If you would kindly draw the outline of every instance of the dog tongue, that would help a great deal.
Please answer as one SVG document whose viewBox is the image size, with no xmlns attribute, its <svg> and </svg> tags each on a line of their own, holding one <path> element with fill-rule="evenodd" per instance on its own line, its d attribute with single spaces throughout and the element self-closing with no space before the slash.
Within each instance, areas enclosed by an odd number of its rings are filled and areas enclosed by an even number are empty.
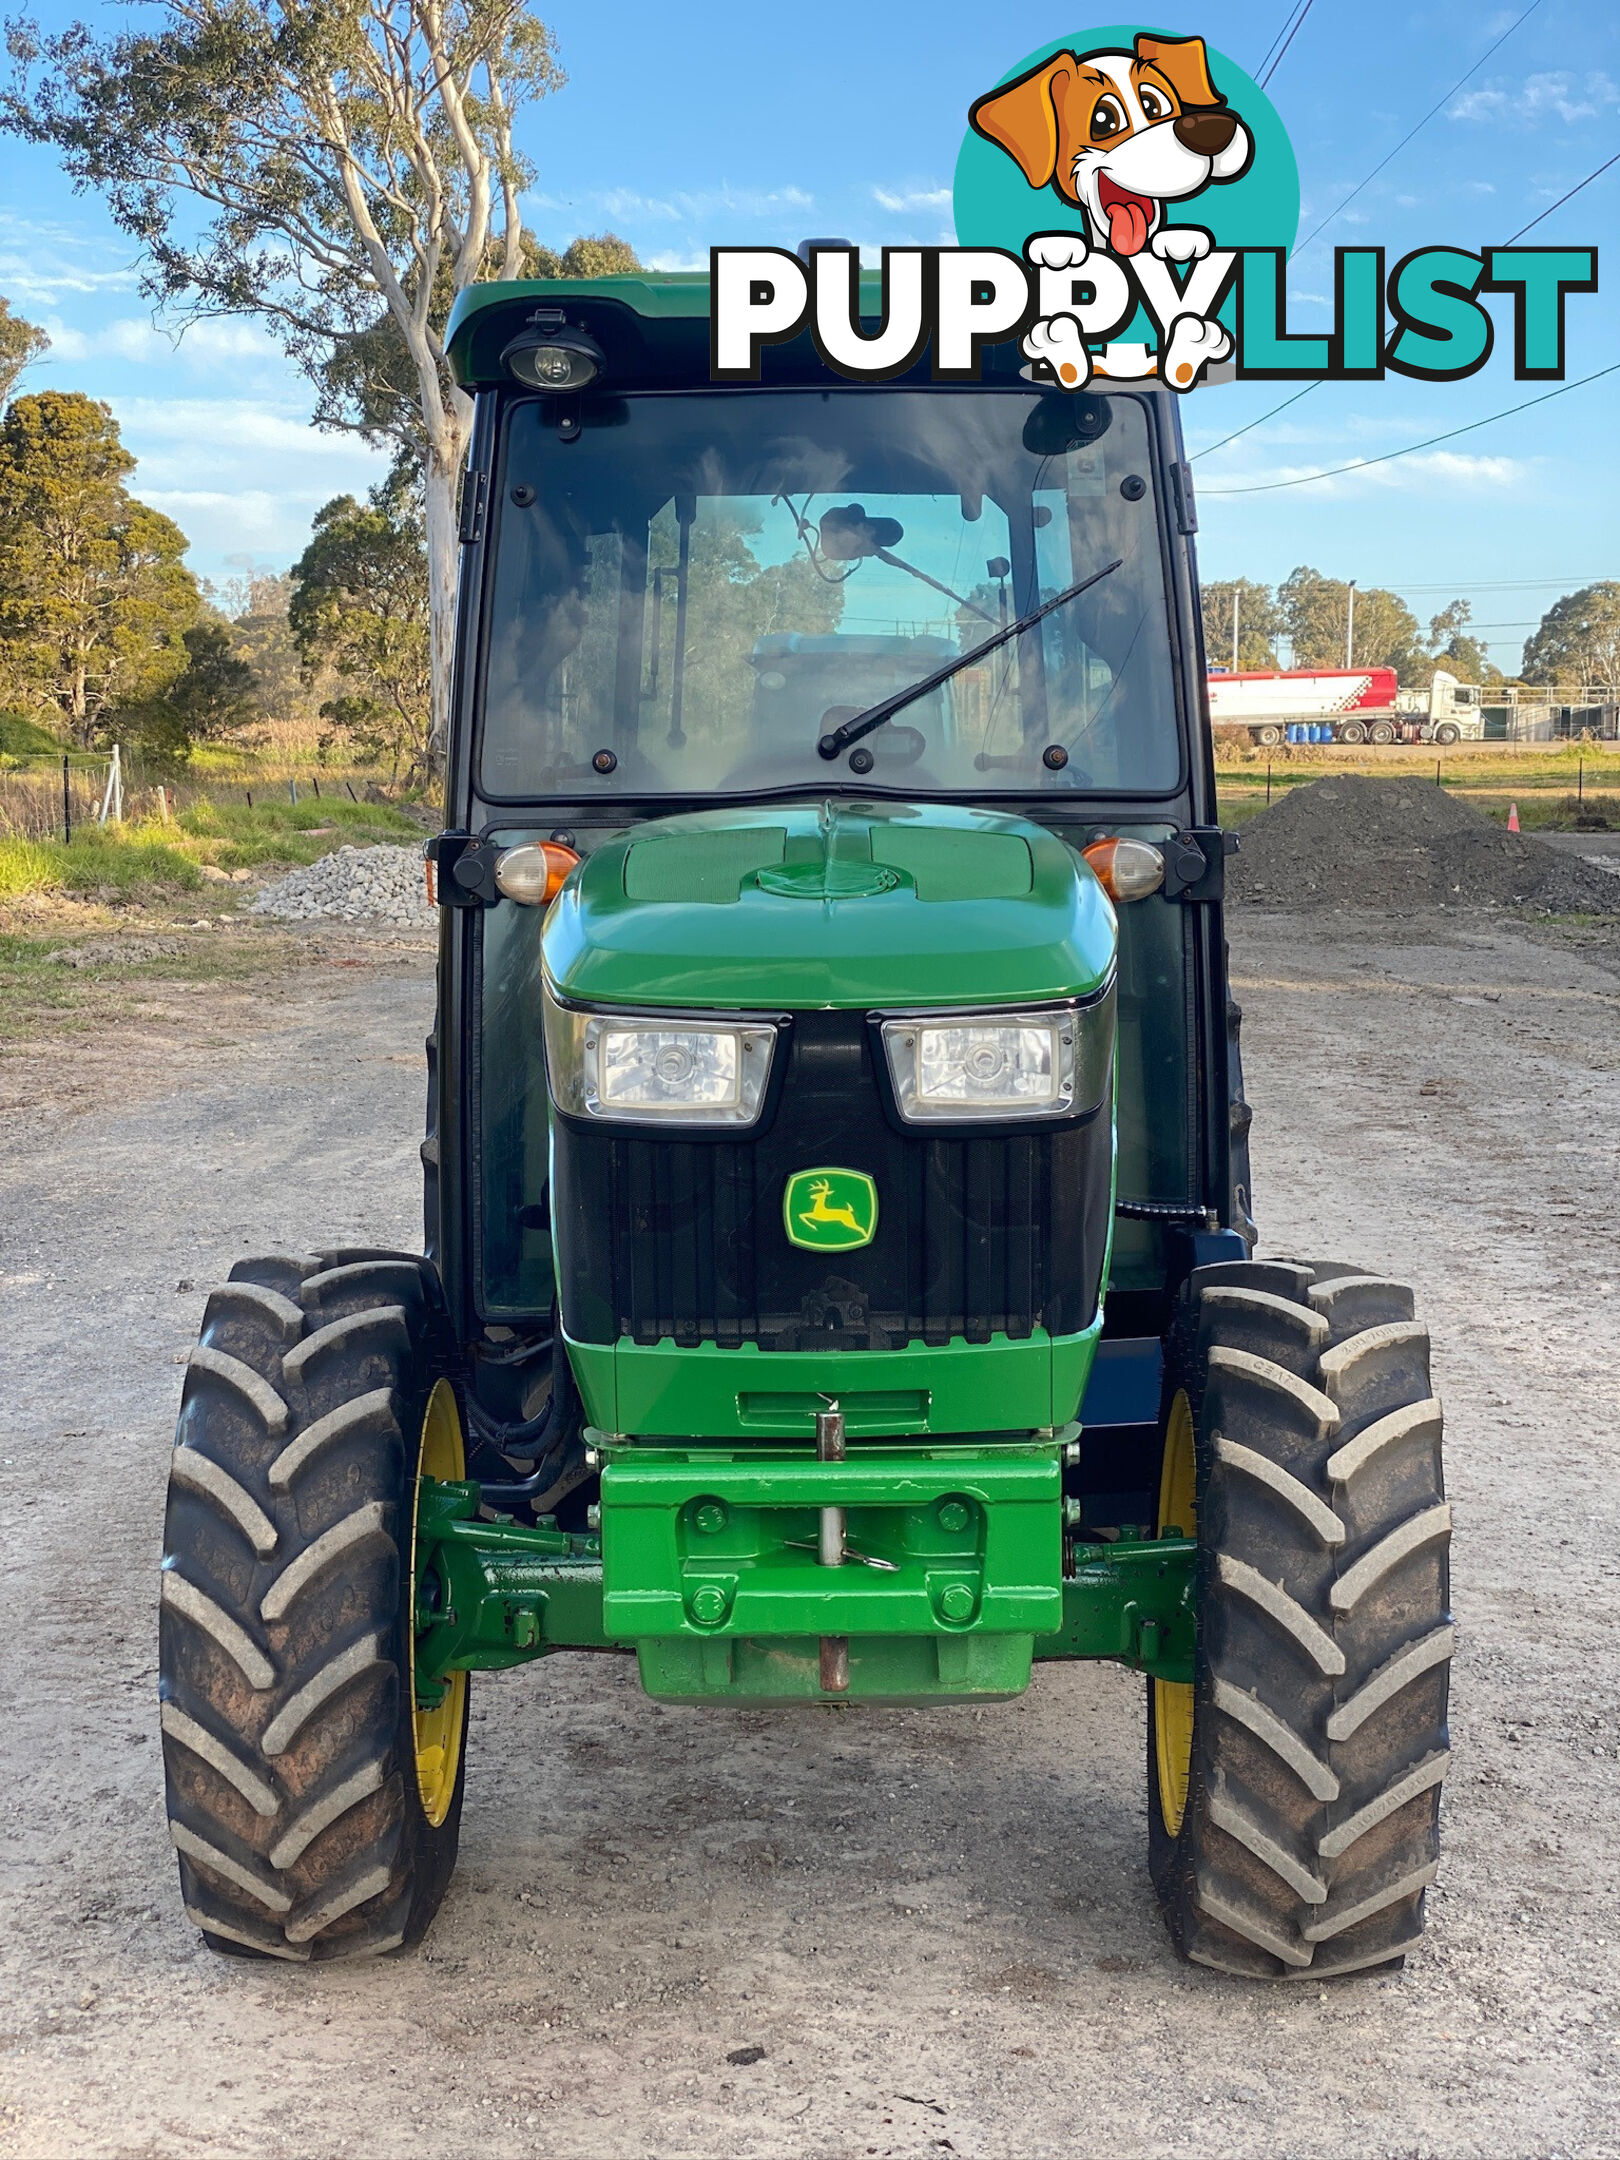
<svg viewBox="0 0 1620 2160">
<path fill-rule="evenodd" d="M 1148 231 L 1148 206 L 1140 197 L 1122 196 L 1114 199 L 1107 206 L 1112 251 L 1117 255 L 1130 256 L 1140 251 L 1146 242 Z"/>
</svg>

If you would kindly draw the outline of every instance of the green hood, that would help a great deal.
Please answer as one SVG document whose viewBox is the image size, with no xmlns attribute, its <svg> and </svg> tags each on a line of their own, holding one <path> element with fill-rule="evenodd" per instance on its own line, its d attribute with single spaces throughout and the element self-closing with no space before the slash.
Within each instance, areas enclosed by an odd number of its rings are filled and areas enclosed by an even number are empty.
<svg viewBox="0 0 1620 2160">
<path fill-rule="evenodd" d="M 999 1005 L 1090 994 L 1113 966 L 1117 930 L 1110 902 L 1078 853 L 1043 828 L 1020 819 L 940 806 L 828 803 L 707 812 L 644 824 L 595 851 L 572 877 L 550 912 L 544 935 L 545 966 L 560 993 L 578 1003 L 732 1009 Z"/>
</svg>

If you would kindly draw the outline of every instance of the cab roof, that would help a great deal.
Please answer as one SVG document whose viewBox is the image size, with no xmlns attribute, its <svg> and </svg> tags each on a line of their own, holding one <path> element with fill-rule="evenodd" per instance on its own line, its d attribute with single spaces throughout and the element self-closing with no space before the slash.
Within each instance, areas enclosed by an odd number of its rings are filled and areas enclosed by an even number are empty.
<svg viewBox="0 0 1620 2160">
<path fill-rule="evenodd" d="M 615 390 L 709 381 L 710 276 L 706 271 L 610 275 L 588 279 L 553 279 L 482 283 L 466 289 L 454 303 L 447 330 L 447 353 L 455 379 L 464 389 L 493 388 L 511 382 L 500 361 L 503 350 L 538 310 L 556 310 L 569 327 L 584 330 L 602 347 L 607 363 L 603 384 Z M 798 381 L 829 377 L 807 334 L 765 351 L 763 372 L 767 380 Z M 876 273 L 862 273 L 859 283 L 861 316 L 877 325 L 882 317 L 882 282 Z M 1023 362 L 1014 345 L 986 349 L 985 374 L 1017 376 Z"/>
</svg>

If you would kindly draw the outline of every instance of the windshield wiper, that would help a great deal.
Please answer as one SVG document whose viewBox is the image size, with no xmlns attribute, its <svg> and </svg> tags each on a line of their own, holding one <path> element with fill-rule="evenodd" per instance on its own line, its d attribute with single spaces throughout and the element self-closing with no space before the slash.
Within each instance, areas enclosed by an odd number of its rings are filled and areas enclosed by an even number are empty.
<svg viewBox="0 0 1620 2160">
<path fill-rule="evenodd" d="M 958 655 L 925 678 L 854 715 L 818 740 L 819 756 L 829 761 L 888 721 L 894 714 L 944 684 L 959 672 L 1011 640 L 1122 567 L 1123 558 L 1118 558 L 1018 619 L 967 652 Z"/>
</svg>

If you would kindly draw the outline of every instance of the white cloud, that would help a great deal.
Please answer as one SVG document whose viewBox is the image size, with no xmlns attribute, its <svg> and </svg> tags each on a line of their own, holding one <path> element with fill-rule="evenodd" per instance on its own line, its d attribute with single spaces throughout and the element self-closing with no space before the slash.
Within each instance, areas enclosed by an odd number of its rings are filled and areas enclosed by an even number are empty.
<svg viewBox="0 0 1620 2160">
<path fill-rule="evenodd" d="M 143 441 L 182 445 L 186 457 L 206 445 L 205 454 L 214 456 L 234 451 L 291 455 L 331 464 L 371 456 L 351 433 L 315 429 L 306 419 L 256 402 L 226 398 L 206 399 L 135 397 L 114 398 L 116 413 L 127 436 L 139 435 Z M 138 453 L 148 460 L 153 453 Z"/>
<path fill-rule="evenodd" d="M 1458 492 L 1502 493 L 1530 475 L 1530 460 L 1435 451 L 1413 453 L 1315 480 L 1321 464 L 1223 467 L 1218 471 L 1201 468 L 1200 485 L 1204 494 L 1215 496 L 1313 479 L 1313 501 L 1371 492 L 1394 494 L 1434 489 L 1437 483 Z"/>
<path fill-rule="evenodd" d="M 115 390 L 109 398 L 125 443 L 138 462 L 130 483 L 134 494 L 174 519 L 187 536 L 191 566 L 205 576 L 228 573 L 232 557 L 247 553 L 282 568 L 304 549 L 315 510 L 341 492 L 361 495 L 383 475 L 388 459 L 350 434 L 315 430 L 301 412 L 250 398 L 126 396 Z"/>
<path fill-rule="evenodd" d="M 873 198 L 881 208 L 892 213 L 913 213 L 921 211 L 936 211 L 948 209 L 953 201 L 952 190 L 943 187 L 891 190 L 875 185 L 871 189 Z"/>
<path fill-rule="evenodd" d="M 78 363 L 107 357 L 136 366 L 217 370 L 223 363 L 254 362 L 284 367 L 284 356 L 262 327 L 249 320 L 205 320 L 164 329 L 148 318 L 117 317 L 88 332 L 65 324 L 59 317 L 47 316 L 42 325 L 50 339 L 52 356 L 59 361 Z"/>
<path fill-rule="evenodd" d="M 723 186 L 714 189 L 676 192 L 667 196 L 654 196 L 623 188 L 588 193 L 574 200 L 538 194 L 525 199 L 525 207 L 553 212 L 564 210 L 578 216 L 583 206 L 588 216 L 621 221 L 700 222 L 719 217 L 766 218 L 783 209 L 807 209 L 814 206 L 814 197 L 794 186 L 774 190 L 744 189 Z"/>
<path fill-rule="evenodd" d="M 123 246 L 51 221 L 35 221 L 7 209 L 0 211 L 0 288 L 17 307 L 51 307 L 67 296 L 135 289 L 138 271 Z"/>
<path fill-rule="evenodd" d="M 1579 77 L 1569 69 L 1534 73 L 1512 88 L 1488 87 L 1466 93 L 1449 109 L 1448 118 L 1463 121 L 1505 120 L 1532 125 L 1554 117 L 1568 124 L 1594 118 L 1620 104 L 1620 89 L 1606 72 L 1594 69 Z"/>
</svg>

